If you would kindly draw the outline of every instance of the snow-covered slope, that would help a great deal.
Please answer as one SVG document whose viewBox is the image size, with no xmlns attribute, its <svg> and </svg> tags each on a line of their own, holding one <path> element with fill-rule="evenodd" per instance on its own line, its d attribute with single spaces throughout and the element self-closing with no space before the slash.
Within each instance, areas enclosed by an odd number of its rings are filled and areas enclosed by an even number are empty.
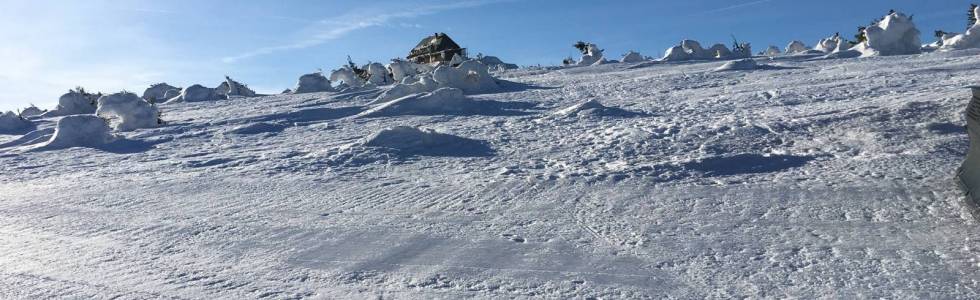
<svg viewBox="0 0 980 300">
<path fill-rule="evenodd" d="M 724 62 L 613 64 L 563 69 L 521 69 L 495 73 L 504 80 L 500 92 L 452 98 L 481 110 L 393 113 L 370 103 L 382 92 L 376 89 L 162 104 L 164 126 L 119 133 L 113 146 L 30 151 L 50 138 L 59 117 L 35 119 L 36 132 L 0 138 L 0 287 L 0 298 L 451 298 L 796 298 L 980 298 L 980 227 L 951 178 L 969 146 L 961 113 L 971 94 L 961 87 L 980 83 L 980 50 L 965 50 L 920 55 L 827 60 L 782 55 L 770 63 L 781 68 L 715 72 Z M 366 118 L 354 116 L 372 109 L 389 112 Z"/>
</svg>

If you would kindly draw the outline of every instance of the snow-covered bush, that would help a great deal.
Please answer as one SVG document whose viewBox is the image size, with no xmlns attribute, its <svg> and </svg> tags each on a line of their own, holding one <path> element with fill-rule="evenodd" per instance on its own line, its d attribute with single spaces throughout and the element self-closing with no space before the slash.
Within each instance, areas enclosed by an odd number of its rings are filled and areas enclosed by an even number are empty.
<svg viewBox="0 0 980 300">
<path fill-rule="evenodd" d="M 810 50 L 803 42 L 799 41 L 791 41 L 786 47 L 784 52 L 787 54 L 797 54 L 804 53 Z"/>
<path fill-rule="evenodd" d="M 103 119 L 93 115 L 73 115 L 62 118 L 58 121 L 56 128 L 51 138 L 44 144 L 40 147 L 50 149 L 57 149 L 73 147 L 97 147 L 113 141 L 116 138 L 110 133 L 110 129 Z"/>
<path fill-rule="evenodd" d="M 220 85 L 216 88 L 216 92 L 221 95 L 228 97 L 254 97 L 258 95 L 246 85 L 236 81 L 227 76 L 226 75 L 226 80 Z"/>
<path fill-rule="evenodd" d="M 19 115 L 24 118 L 27 118 L 41 115 L 45 113 L 45 111 L 33 105 L 30 106 L 22 110 L 21 110 Z"/>
<path fill-rule="evenodd" d="M 97 95 L 86 93 L 83 89 L 79 89 L 70 90 L 70 91 L 59 98 L 59 103 L 56 108 L 43 114 L 44 117 L 61 116 L 80 114 L 93 114 L 96 109 L 96 105 Z"/>
<path fill-rule="evenodd" d="M 100 97 L 98 101 L 98 106 L 96 115 L 113 120 L 115 130 L 122 131 L 128 131 L 140 128 L 151 128 L 159 125 L 159 111 L 156 106 L 142 99 L 133 93 L 127 92 L 122 92 Z"/>
<path fill-rule="evenodd" d="M 20 133 L 31 127 L 32 123 L 13 112 L 8 111 L 0 114 L 0 134 L 13 134 Z"/>
<path fill-rule="evenodd" d="M 213 88 L 208 88 L 198 84 L 196 84 L 183 89 L 177 97 L 172 98 L 167 102 L 196 102 L 207 101 L 222 100 L 226 98 L 225 96 L 220 94 Z"/>
<path fill-rule="evenodd" d="M 777 56 L 781 54 L 781 52 L 779 48 L 775 46 L 769 46 L 763 53 L 763 55 L 773 57 L 773 56 Z"/>
<path fill-rule="evenodd" d="M 368 82 L 378 86 L 391 84 L 395 82 L 385 66 L 379 63 L 371 63 L 363 67 L 368 76 Z"/>
<path fill-rule="evenodd" d="M 515 64 L 506 63 L 497 57 L 493 56 L 488 56 L 478 55 L 477 60 L 486 65 L 489 69 L 494 70 L 503 70 L 518 69 L 518 66 Z"/>
<path fill-rule="evenodd" d="M 646 61 L 646 60 L 640 53 L 633 51 L 629 51 L 629 52 L 625 54 L 621 60 L 621 62 L 626 63 L 636 63 Z"/>
<path fill-rule="evenodd" d="M 169 92 L 172 94 L 180 92 L 180 88 L 172 86 L 166 83 L 158 83 L 152 85 L 143 92 L 142 99 L 143 99 L 151 103 L 156 103 L 164 101 L 168 99 L 167 94 Z"/>
<path fill-rule="evenodd" d="M 574 45 L 582 54 L 581 59 L 575 64 L 578 66 L 588 66 L 596 64 L 600 64 L 604 63 L 603 50 L 599 49 L 597 45 L 590 43 L 579 42 Z"/>
<path fill-rule="evenodd" d="M 317 73 L 303 74 L 298 80 L 296 87 L 288 93 L 300 94 L 305 93 L 324 92 L 333 90 L 330 80 L 325 77 L 321 72 L 315 72 Z"/>
<path fill-rule="evenodd" d="M 893 12 L 885 17 L 874 25 L 867 27 L 864 31 L 867 40 L 852 48 L 861 52 L 863 56 L 878 56 L 916 54 L 921 53 L 921 47 L 920 32 L 909 17 L 899 12 Z"/>
<path fill-rule="evenodd" d="M 942 44 L 939 49 L 944 51 L 964 49 L 975 48 L 980 48 L 980 24 L 975 23 L 965 32 L 961 34 L 946 34 L 942 39 Z M 976 20 L 980 15 L 980 6 L 973 9 L 973 20 Z"/>
<path fill-rule="evenodd" d="M 418 67 L 416 63 L 398 59 L 393 59 L 387 66 L 388 71 L 391 73 L 392 77 L 395 82 L 402 82 L 406 78 L 414 76 L 418 73 Z"/>
<path fill-rule="evenodd" d="M 359 87 L 364 85 L 364 80 L 362 79 L 352 70 L 348 67 L 344 67 L 332 71 L 329 79 L 333 82 L 341 83 L 348 86 L 353 87 Z"/>
</svg>

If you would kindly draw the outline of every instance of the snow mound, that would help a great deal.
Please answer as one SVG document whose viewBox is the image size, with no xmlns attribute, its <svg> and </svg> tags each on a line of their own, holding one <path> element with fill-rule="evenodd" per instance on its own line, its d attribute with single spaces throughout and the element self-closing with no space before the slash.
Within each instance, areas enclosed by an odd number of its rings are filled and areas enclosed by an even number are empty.
<svg viewBox="0 0 980 300">
<path fill-rule="evenodd" d="M 375 85 L 379 86 L 384 85 L 388 85 L 396 82 L 389 73 L 387 68 L 383 65 L 379 63 L 370 63 L 364 67 L 368 77 L 367 81 Z"/>
<path fill-rule="evenodd" d="M 74 115 L 65 117 L 59 120 L 55 130 L 49 141 L 41 145 L 39 148 L 46 149 L 58 149 L 74 147 L 97 147 L 102 146 L 113 141 L 116 138 L 110 133 L 110 129 L 105 120 L 93 115 Z"/>
<path fill-rule="evenodd" d="M 462 90 L 454 88 L 441 88 L 429 93 L 423 93 L 411 95 L 387 102 L 375 107 L 355 116 L 357 118 L 364 118 L 388 116 L 401 115 L 426 115 L 452 113 L 471 113 L 478 112 L 480 106 L 478 102 L 465 97 Z"/>
<path fill-rule="evenodd" d="M 7 111 L 7 112 L 0 114 L 0 134 L 15 134 L 24 132 L 33 127 L 32 122 L 24 119 L 18 115 L 13 112 Z"/>
<path fill-rule="evenodd" d="M 685 51 L 682 46 L 674 46 L 667 49 L 664 56 L 663 55 L 662 61 L 683 61 L 691 59 L 691 55 Z"/>
<path fill-rule="evenodd" d="M 400 126 L 381 130 L 363 139 L 359 144 L 364 147 L 380 148 L 386 151 L 406 155 L 443 156 L 483 156 L 488 155 L 492 152 L 485 142 L 438 132 L 430 129 L 421 129 L 416 127 Z"/>
<path fill-rule="evenodd" d="M 786 47 L 784 51 L 785 53 L 790 55 L 795 54 L 801 54 L 806 52 L 810 50 L 803 42 L 799 41 L 791 41 Z"/>
<path fill-rule="evenodd" d="M 669 47 L 661 61 L 668 61 L 702 60 L 723 59 L 746 58 L 751 57 L 751 49 L 750 45 L 746 43 L 737 45 L 742 48 L 734 50 L 734 51 L 722 44 L 715 44 L 707 49 L 702 48 L 699 42 L 692 40 L 682 40 L 679 46 Z"/>
<path fill-rule="evenodd" d="M 552 118 L 569 118 L 610 117 L 633 117 L 644 116 L 645 114 L 614 107 L 609 107 L 602 104 L 597 99 L 591 99 L 589 100 L 557 111 L 552 114 Z"/>
<path fill-rule="evenodd" d="M 216 92 L 220 95 L 227 97 L 253 97 L 257 96 L 256 92 L 247 87 L 247 85 L 240 83 L 227 76 L 225 78 L 226 80 L 216 88 Z"/>
<path fill-rule="evenodd" d="M 646 61 L 646 60 L 640 53 L 633 51 L 629 51 L 628 53 L 624 54 L 624 55 L 621 60 L 621 62 L 626 63 L 637 63 Z"/>
<path fill-rule="evenodd" d="M 330 80 L 325 77 L 321 72 L 317 72 L 315 73 L 305 74 L 300 77 L 295 88 L 290 91 L 291 93 L 296 94 L 320 92 L 333 91 Z"/>
<path fill-rule="evenodd" d="M 881 21 L 874 25 L 867 27 L 864 32 L 868 40 L 852 48 L 862 53 L 862 56 L 879 56 L 916 54 L 921 53 L 921 49 L 920 32 L 910 18 L 903 13 L 895 12 L 888 15 Z"/>
<path fill-rule="evenodd" d="M 100 97 L 98 101 L 98 107 L 96 111 L 96 115 L 108 118 L 113 120 L 115 130 L 122 131 L 129 131 L 141 128 L 150 128 L 159 126 L 159 111 L 157 107 L 133 93 L 127 92 L 122 92 Z"/>
<path fill-rule="evenodd" d="M 364 85 L 365 81 L 355 74 L 354 71 L 347 67 L 343 67 L 332 71 L 329 80 L 333 82 L 341 83 L 351 87 L 359 87 Z"/>
<path fill-rule="evenodd" d="M 183 89 L 177 97 L 172 98 L 167 102 L 196 102 L 220 100 L 226 99 L 226 96 L 220 94 L 213 88 L 208 88 L 198 84 L 196 84 Z"/>
<path fill-rule="evenodd" d="M 70 91 L 59 98 L 59 103 L 55 109 L 43 114 L 44 117 L 61 116 L 81 114 L 94 114 L 96 107 L 95 102 L 99 96 L 77 91 Z"/>
<path fill-rule="evenodd" d="M 949 34 L 942 37 L 942 44 L 938 50 L 944 51 L 965 49 L 976 48 L 980 48 L 980 24 L 973 24 L 967 31 L 961 34 Z M 976 7 L 973 12 L 974 18 L 980 17 L 980 7 Z"/>
<path fill-rule="evenodd" d="M 833 36 L 819 40 L 813 50 L 819 51 L 825 53 L 830 53 L 841 47 L 842 43 L 844 43 L 843 39 L 840 38 L 839 34 L 832 35 Z"/>
<path fill-rule="evenodd" d="M 158 83 L 152 85 L 143 92 L 142 99 L 143 99 L 151 103 L 156 103 L 164 101 L 173 97 L 167 97 L 168 93 L 174 96 L 180 91 L 180 88 L 172 86 L 166 83 Z"/>
<path fill-rule="evenodd" d="M 388 71 L 392 74 L 392 79 L 396 82 L 401 82 L 407 78 L 415 76 L 418 72 L 418 67 L 416 63 L 398 59 L 393 59 L 387 66 Z"/>
<path fill-rule="evenodd" d="M 723 44 L 716 44 L 704 51 L 704 57 L 698 59 L 725 59 L 730 58 L 735 54 Z"/>
<path fill-rule="evenodd" d="M 750 70 L 754 70 L 762 68 L 755 60 L 746 58 L 737 60 L 729 61 L 725 63 L 721 66 L 715 69 L 715 71 L 727 71 Z"/>
<path fill-rule="evenodd" d="M 20 112 L 20 116 L 26 118 L 37 116 L 39 116 L 45 113 L 45 111 L 33 105 L 31 105 L 31 106 L 24 109 Z"/>
</svg>

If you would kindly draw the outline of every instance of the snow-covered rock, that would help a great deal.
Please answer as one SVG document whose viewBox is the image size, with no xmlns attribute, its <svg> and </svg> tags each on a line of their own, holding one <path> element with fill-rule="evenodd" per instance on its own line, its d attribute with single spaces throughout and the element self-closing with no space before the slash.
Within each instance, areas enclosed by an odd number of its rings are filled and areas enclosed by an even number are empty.
<svg viewBox="0 0 980 300">
<path fill-rule="evenodd" d="M 715 69 L 715 71 L 727 71 L 748 70 L 752 70 L 759 69 L 760 65 L 753 59 L 749 58 L 744 58 L 746 59 L 741 59 L 729 61 L 725 63 L 721 66 Z"/>
<path fill-rule="evenodd" d="M 74 147 L 99 147 L 116 139 L 110 132 L 110 128 L 104 119 L 98 117 L 93 115 L 72 115 L 60 119 L 57 124 L 54 133 L 48 141 L 39 147 L 43 149 L 58 149 Z"/>
<path fill-rule="evenodd" d="M 226 99 L 226 96 L 218 93 L 215 88 L 208 88 L 198 84 L 197 84 L 184 88 L 178 96 L 170 99 L 167 103 L 182 102 L 193 102 L 210 101 Z"/>
<path fill-rule="evenodd" d="M 852 48 L 861 52 L 863 56 L 879 56 L 915 54 L 921 53 L 921 47 L 920 32 L 909 17 L 899 12 L 894 12 L 885 17 L 883 20 L 874 25 L 867 27 L 864 32 L 868 40 Z"/>
<path fill-rule="evenodd" d="M 298 80 L 296 87 L 288 92 L 296 94 L 308 93 L 332 91 L 333 89 L 330 80 L 325 77 L 321 72 L 303 74 Z"/>
<path fill-rule="evenodd" d="M 100 97 L 98 101 L 98 106 L 96 115 L 112 120 L 114 129 L 118 131 L 130 131 L 136 129 L 157 127 L 159 124 L 159 111 L 157 107 L 133 93 L 127 92 L 121 92 Z"/>
<path fill-rule="evenodd" d="M 172 95 L 175 93 L 179 93 L 180 88 L 172 86 L 166 83 L 158 83 L 152 85 L 144 91 L 144 92 L 141 98 L 151 103 L 159 103 L 171 98 L 167 98 L 168 92 Z"/>
<path fill-rule="evenodd" d="M 781 54 L 781 50 L 778 47 L 774 46 L 769 46 L 765 52 L 764 50 L 763 54 L 766 56 L 774 57 L 772 56 L 777 56 Z"/>
<path fill-rule="evenodd" d="M 809 49 L 803 42 L 794 40 L 787 45 L 784 52 L 791 55 L 794 54 L 800 54 L 806 52 L 811 49 Z"/>
<path fill-rule="evenodd" d="M 32 122 L 29 121 L 22 118 L 17 114 L 13 112 L 8 111 L 0 114 L 0 134 L 15 134 L 20 133 L 32 127 Z"/>
<path fill-rule="evenodd" d="M 624 55 L 621 60 L 621 62 L 626 63 L 636 63 L 646 61 L 646 60 L 640 53 L 633 51 L 629 51 L 628 53 L 624 54 Z"/>
<path fill-rule="evenodd" d="M 93 114 L 96 109 L 96 104 L 97 96 L 95 95 L 73 90 L 59 97 L 59 103 L 56 108 L 43 114 L 44 117 L 61 116 L 80 114 Z"/>
<path fill-rule="evenodd" d="M 943 51 L 956 50 L 974 48 L 980 48 L 980 24 L 973 24 L 967 31 L 961 34 L 956 34 L 952 33 L 948 34 L 942 38 L 942 45 L 938 48 Z M 980 7 L 976 7 L 973 12 L 975 18 L 980 16 Z"/>
</svg>

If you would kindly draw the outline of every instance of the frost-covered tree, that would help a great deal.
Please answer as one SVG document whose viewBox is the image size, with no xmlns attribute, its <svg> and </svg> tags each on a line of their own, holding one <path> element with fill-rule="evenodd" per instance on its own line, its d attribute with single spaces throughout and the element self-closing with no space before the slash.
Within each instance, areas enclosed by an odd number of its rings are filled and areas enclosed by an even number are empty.
<svg viewBox="0 0 980 300">
<path fill-rule="evenodd" d="M 580 51 L 583 55 L 588 54 L 588 45 L 590 44 L 582 41 L 578 41 L 572 46 L 574 47 Z"/>
<path fill-rule="evenodd" d="M 978 5 L 976 4 L 971 4 L 970 8 L 967 15 L 968 15 L 968 22 L 967 29 L 969 29 L 974 26 L 977 22 L 977 19 L 975 13 L 976 8 L 977 9 Z"/>
</svg>

